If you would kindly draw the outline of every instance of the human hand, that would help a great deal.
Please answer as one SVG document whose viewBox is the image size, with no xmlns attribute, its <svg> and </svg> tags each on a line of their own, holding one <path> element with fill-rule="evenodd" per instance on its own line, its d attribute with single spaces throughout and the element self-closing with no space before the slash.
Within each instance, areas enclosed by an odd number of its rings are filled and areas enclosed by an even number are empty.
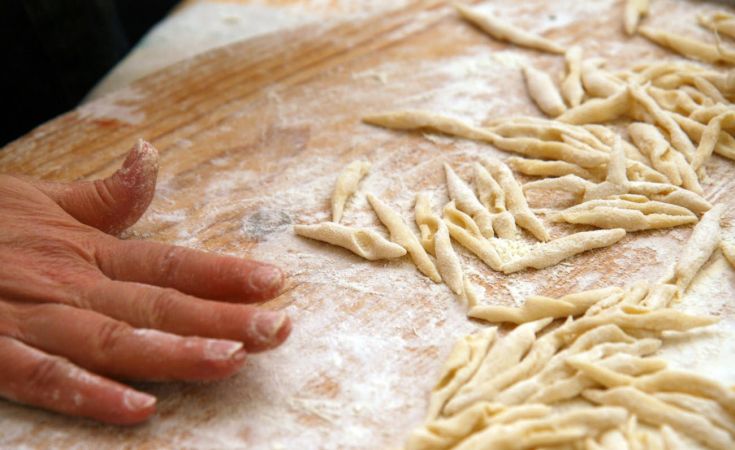
<svg viewBox="0 0 735 450">
<path fill-rule="evenodd" d="M 159 154 L 150 144 L 140 141 L 130 152 L 122 168 L 108 179 L 93 182 L 51 183 L 0 174 L 0 388 L 0 397 L 58 412 L 116 424 L 130 424 L 143 421 L 154 413 L 156 398 L 105 377 L 141 380 L 213 380 L 231 376 L 245 363 L 246 353 L 263 351 L 280 345 L 290 333 L 291 324 L 285 313 L 232 303 L 269 300 L 278 294 L 284 281 L 281 270 L 267 264 L 151 242 L 118 239 L 113 236 L 138 221 L 154 196 Z"/>
</svg>

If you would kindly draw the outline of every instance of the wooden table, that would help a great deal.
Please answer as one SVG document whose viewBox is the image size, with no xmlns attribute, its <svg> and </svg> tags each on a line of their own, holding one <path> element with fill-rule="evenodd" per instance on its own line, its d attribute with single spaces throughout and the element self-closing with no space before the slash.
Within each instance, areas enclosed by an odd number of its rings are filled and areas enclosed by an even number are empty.
<svg viewBox="0 0 735 450">
<path fill-rule="evenodd" d="M 379 194 L 411 220 L 413 195 L 420 190 L 433 191 L 438 199 L 446 198 L 442 163 L 449 162 L 463 175 L 479 154 L 508 155 L 483 144 L 418 133 L 396 133 L 360 124 L 362 114 L 390 109 L 417 107 L 460 116 L 478 123 L 502 115 L 539 114 L 526 95 L 517 63 L 524 60 L 559 73 L 563 59 L 497 43 L 458 19 L 446 1 L 415 1 L 389 14 L 336 25 L 318 25 L 247 41 L 201 55 L 143 79 L 131 87 L 75 110 L 37 129 L 0 152 L 0 170 L 59 180 L 102 177 L 113 172 L 137 137 L 149 140 L 161 151 L 161 171 L 156 198 L 147 214 L 126 236 L 275 261 L 289 272 L 290 289 L 273 304 L 287 309 L 294 319 L 294 333 L 281 349 L 255 357 L 239 375 L 220 383 L 143 385 L 160 398 L 158 415 L 146 425 L 130 428 L 109 427 L 0 401 L 0 447 L 57 448 L 83 443 L 86 448 L 129 447 L 133 448 L 368 449 L 400 446 L 410 429 L 422 421 L 429 391 L 454 340 L 483 324 L 470 322 L 445 286 L 430 283 L 406 260 L 370 263 L 341 250 L 293 236 L 291 223 L 315 223 L 329 218 L 329 197 L 338 171 L 356 158 L 367 158 L 374 169 L 346 211 L 344 223 L 379 226 L 365 199 L 365 192 Z M 474 281 L 483 287 L 486 302 L 513 305 L 532 293 L 554 295 L 574 290 L 657 278 L 676 257 L 690 228 L 631 234 L 614 247 L 584 254 L 552 268 L 507 276 L 494 273 L 465 252 L 461 256 Z M 495 3 L 505 17 L 566 44 L 579 43 L 587 54 L 605 57 L 616 67 L 672 55 L 639 38 L 628 39 L 621 33 L 619 1 L 590 1 Z M 722 315 L 723 324 L 688 343 L 675 344 L 666 355 L 677 365 L 687 366 L 735 384 L 730 355 L 735 354 L 734 275 L 720 257 L 707 270 L 681 308 Z M 683 18 L 693 23 L 693 12 L 714 6 L 689 1 L 656 0 L 653 7 L 652 23 L 698 33 L 694 26 L 684 25 Z M 712 179 L 705 186 L 709 199 L 733 205 L 733 163 L 715 156 L 708 168 Z M 567 228 L 551 227 L 554 237 L 567 233 Z"/>
</svg>

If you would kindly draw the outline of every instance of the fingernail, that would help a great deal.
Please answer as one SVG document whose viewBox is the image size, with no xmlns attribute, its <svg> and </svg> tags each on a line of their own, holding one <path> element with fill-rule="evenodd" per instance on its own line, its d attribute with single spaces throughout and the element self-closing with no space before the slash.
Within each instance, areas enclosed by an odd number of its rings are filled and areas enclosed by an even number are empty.
<svg viewBox="0 0 735 450">
<path fill-rule="evenodd" d="M 156 403 L 156 398 L 147 394 L 142 393 L 131 390 L 127 390 L 124 395 L 123 401 L 128 410 L 136 411 L 149 408 L 151 406 Z"/>
<path fill-rule="evenodd" d="M 271 291 L 281 286 L 283 282 L 283 273 L 277 268 L 270 266 L 259 266 L 250 273 L 249 278 L 249 282 L 250 286 L 253 290 L 262 292 L 265 291 Z"/>
<path fill-rule="evenodd" d="M 254 320 L 256 337 L 263 342 L 269 342 L 273 340 L 279 332 L 287 318 L 285 313 L 278 311 L 263 311 L 256 313 Z"/>
<path fill-rule="evenodd" d="M 207 360 L 230 360 L 236 353 L 242 349 L 243 344 L 239 342 L 234 342 L 223 340 L 209 339 L 205 346 L 204 355 Z"/>
</svg>

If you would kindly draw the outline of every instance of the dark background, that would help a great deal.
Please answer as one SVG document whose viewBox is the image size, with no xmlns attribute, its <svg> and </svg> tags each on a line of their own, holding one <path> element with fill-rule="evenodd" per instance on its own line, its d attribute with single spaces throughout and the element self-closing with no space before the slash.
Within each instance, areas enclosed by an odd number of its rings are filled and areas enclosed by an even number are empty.
<svg viewBox="0 0 735 450">
<path fill-rule="evenodd" d="M 142 36 L 177 4 L 179 0 L 0 0 L 0 106 L 0 147 L 21 136 L 42 123 L 75 107 L 89 91 L 138 41 Z"/>
</svg>

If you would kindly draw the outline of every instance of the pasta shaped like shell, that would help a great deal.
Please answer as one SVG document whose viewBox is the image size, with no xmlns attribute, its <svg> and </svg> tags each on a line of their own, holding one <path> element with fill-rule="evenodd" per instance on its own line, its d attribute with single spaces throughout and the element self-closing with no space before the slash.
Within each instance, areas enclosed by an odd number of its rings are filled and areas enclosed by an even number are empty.
<svg viewBox="0 0 735 450">
<path fill-rule="evenodd" d="M 332 211 L 332 219 L 334 223 L 339 223 L 342 217 L 345 204 L 349 198 L 357 189 L 359 182 L 368 172 L 371 166 L 370 162 L 362 161 L 354 161 L 347 166 L 343 172 L 339 175 L 331 201 Z"/>
<path fill-rule="evenodd" d="M 524 77 L 530 97 L 542 112 L 551 117 L 556 117 L 562 114 L 566 109 L 564 102 L 554 82 L 548 74 L 531 66 L 525 65 L 523 68 Z"/>
<path fill-rule="evenodd" d="M 541 269 L 555 265 L 561 261 L 573 256 L 590 250 L 609 246 L 621 240 L 626 234 L 625 230 L 619 228 L 617 229 L 588 231 L 576 233 L 534 246 L 530 253 L 513 260 L 504 264 L 501 269 L 506 274 L 516 272 L 531 267 L 537 269 Z"/>
<path fill-rule="evenodd" d="M 528 32 L 520 28 L 510 24 L 505 20 L 499 19 L 489 14 L 484 14 L 474 9 L 458 4 L 455 7 L 464 19 L 474 24 L 494 38 L 498 40 L 509 42 L 521 46 L 531 48 L 553 53 L 563 54 L 565 49 L 551 40 Z"/>
<path fill-rule="evenodd" d="M 426 251 L 436 256 L 436 265 L 442 279 L 453 292 L 459 295 L 463 295 L 464 277 L 460 261 L 452 246 L 448 230 L 445 223 L 432 210 L 430 197 L 428 193 L 419 193 L 416 198 L 415 213 L 416 222 L 420 231 L 422 244 Z"/>
<path fill-rule="evenodd" d="M 418 270 L 435 282 L 441 282 L 441 278 L 434 263 L 429 257 L 418 238 L 413 233 L 398 213 L 393 210 L 386 204 L 373 195 L 369 193 L 367 196 L 368 200 L 379 219 L 386 227 L 389 231 L 393 241 L 404 247 L 411 256 Z"/>
<path fill-rule="evenodd" d="M 661 202 L 651 201 L 643 198 L 634 202 L 628 199 L 591 200 L 569 208 L 553 215 L 552 220 L 567 222 L 567 223 L 592 225 L 601 228 L 621 228 L 627 231 L 636 231 L 660 228 L 668 228 L 697 222 L 697 217 L 690 211 L 682 207 Z"/>
<path fill-rule="evenodd" d="M 401 246 L 389 241 L 373 230 L 354 228 L 328 222 L 313 225 L 294 225 L 294 230 L 297 235 L 343 247 L 364 258 L 370 260 L 390 259 L 400 257 L 406 254 L 406 250 Z"/>
</svg>

